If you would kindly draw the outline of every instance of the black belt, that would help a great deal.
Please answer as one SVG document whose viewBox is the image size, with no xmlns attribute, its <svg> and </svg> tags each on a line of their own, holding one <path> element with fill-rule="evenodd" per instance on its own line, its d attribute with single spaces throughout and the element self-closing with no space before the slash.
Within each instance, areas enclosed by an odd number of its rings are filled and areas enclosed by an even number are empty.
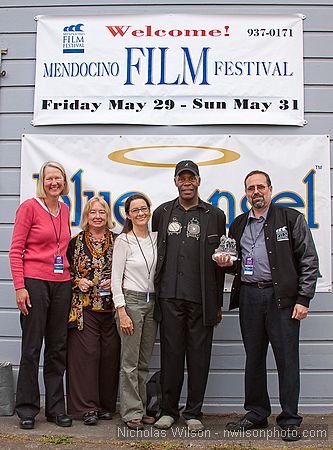
<svg viewBox="0 0 333 450">
<path fill-rule="evenodd" d="M 273 282 L 271 281 L 259 281 L 257 282 L 241 282 L 241 284 L 248 286 L 256 287 L 257 288 L 261 289 L 268 288 L 273 286 Z"/>
</svg>

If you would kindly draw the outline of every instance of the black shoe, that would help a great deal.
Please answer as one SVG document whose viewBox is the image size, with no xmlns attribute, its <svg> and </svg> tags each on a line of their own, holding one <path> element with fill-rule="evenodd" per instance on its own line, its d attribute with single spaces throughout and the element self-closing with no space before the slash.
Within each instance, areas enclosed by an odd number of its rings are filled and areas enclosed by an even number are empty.
<svg viewBox="0 0 333 450">
<path fill-rule="evenodd" d="M 261 422 L 255 423 L 252 422 L 245 417 L 244 417 L 239 420 L 235 422 L 231 422 L 227 423 L 226 428 L 227 430 L 232 431 L 245 431 L 253 429 L 257 429 L 266 428 L 268 427 L 268 423 L 267 419 Z"/>
<path fill-rule="evenodd" d="M 90 411 L 90 412 L 85 413 L 82 418 L 84 424 L 87 425 L 96 425 L 98 422 L 98 413 L 94 411 Z"/>
<path fill-rule="evenodd" d="M 35 424 L 35 419 L 32 417 L 22 417 L 24 418 L 20 418 L 20 420 L 19 425 L 21 429 L 33 429 Z"/>
<path fill-rule="evenodd" d="M 283 427 L 281 427 L 283 431 L 281 432 L 281 436 L 282 440 L 287 441 L 297 441 L 301 439 L 301 433 L 299 429 L 299 426 L 295 425 L 287 425 Z"/>
<path fill-rule="evenodd" d="M 101 410 L 97 412 L 98 418 L 98 419 L 105 420 L 111 420 L 112 418 L 112 413 L 108 411 L 104 410 Z"/>
<path fill-rule="evenodd" d="M 59 414 L 54 417 L 48 416 L 47 419 L 48 422 L 53 422 L 57 425 L 61 427 L 68 427 L 72 426 L 72 420 L 68 415 L 64 414 Z"/>
</svg>

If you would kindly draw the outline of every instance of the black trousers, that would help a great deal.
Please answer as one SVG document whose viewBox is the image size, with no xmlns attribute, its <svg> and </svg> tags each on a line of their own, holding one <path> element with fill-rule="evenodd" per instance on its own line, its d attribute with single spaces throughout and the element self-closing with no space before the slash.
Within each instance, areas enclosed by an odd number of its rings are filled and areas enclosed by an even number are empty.
<svg viewBox="0 0 333 450">
<path fill-rule="evenodd" d="M 254 423 L 259 422 L 267 418 L 272 413 L 267 388 L 267 374 L 266 361 L 268 344 L 271 343 L 277 367 L 279 383 L 279 398 L 282 409 L 276 420 L 278 425 L 283 426 L 291 424 L 300 425 L 302 419 L 298 414 L 298 405 L 300 384 L 299 365 L 299 321 L 291 318 L 294 307 L 278 308 L 274 296 L 273 288 L 260 289 L 252 286 L 241 285 L 240 298 L 240 325 L 246 353 L 245 382 L 245 401 L 244 408 L 248 411 L 246 418 Z"/>
<path fill-rule="evenodd" d="M 22 345 L 20 366 L 17 385 L 16 400 L 16 411 L 19 417 L 34 417 L 40 412 L 40 395 L 38 379 L 39 363 L 41 349 L 44 337 L 44 363 L 43 370 L 45 389 L 45 415 L 51 417 L 65 413 L 65 407 L 63 381 L 66 361 L 67 328 L 68 318 L 71 301 L 71 281 L 61 282 L 53 282 L 29 278 L 25 278 L 25 286 L 29 294 L 32 306 L 27 316 L 20 315 L 20 319 L 22 331 Z"/>
<path fill-rule="evenodd" d="M 200 419 L 202 415 L 201 409 L 203 403 L 209 370 L 213 330 L 212 326 L 207 327 L 203 325 L 202 305 L 184 300 L 174 299 L 160 299 L 160 305 L 162 317 L 160 328 L 161 352 L 161 376 L 162 398 L 162 414 L 173 416 L 176 420 L 179 416 L 179 401 L 183 384 L 184 374 L 185 356 L 188 375 L 187 392 L 187 402 L 182 414 L 185 419 Z"/>
<path fill-rule="evenodd" d="M 84 327 L 82 331 L 75 328 L 69 330 L 68 339 L 67 365 L 66 376 L 68 413 L 75 418 L 81 418 L 84 413 L 92 411 L 105 410 L 111 412 L 115 412 L 118 389 L 120 358 L 120 341 L 113 312 L 98 312 L 84 309 Z"/>
</svg>

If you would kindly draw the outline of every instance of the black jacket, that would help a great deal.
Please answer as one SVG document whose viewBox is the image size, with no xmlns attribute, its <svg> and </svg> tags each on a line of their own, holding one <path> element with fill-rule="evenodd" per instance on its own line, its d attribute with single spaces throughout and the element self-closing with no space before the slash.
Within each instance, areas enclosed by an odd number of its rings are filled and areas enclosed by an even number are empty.
<svg viewBox="0 0 333 450">
<path fill-rule="evenodd" d="M 225 227 L 226 221 L 225 215 L 223 211 L 203 201 L 204 211 L 200 212 L 200 225 L 201 229 L 200 238 L 200 255 L 201 293 L 203 308 L 203 322 L 205 326 L 211 326 L 216 324 L 217 320 L 217 310 L 222 306 L 224 282 L 224 271 L 211 259 L 215 249 L 219 246 L 220 238 L 226 231 Z M 157 301 L 155 309 L 155 316 L 156 320 L 161 320 L 160 311 L 158 305 L 158 295 L 162 269 L 164 264 L 167 248 L 167 228 L 171 217 L 171 213 L 176 199 L 160 205 L 154 212 L 152 220 L 152 227 L 153 231 L 158 231 L 158 246 L 157 250 L 158 256 L 155 277 L 155 284 Z"/>
<path fill-rule="evenodd" d="M 310 300 L 314 296 L 319 267 L 317 254 L 310 230 L 303 215 L 294 209 L 270 204 L 264 228 L 265 241 L 271 272 L 276 302 L 279 308 L 287 307 L 297 303 L 308 307 Z M 247 222 L 248 213 L 244 213 L 236 218 L 230 225 L 229 236 L 235 238 L 239 257 L 235 269 L 235 276 L 232 288 L 229 309 L 238 308 L 241 280 L 241 259 L 240 240 Z"/>
</svg>

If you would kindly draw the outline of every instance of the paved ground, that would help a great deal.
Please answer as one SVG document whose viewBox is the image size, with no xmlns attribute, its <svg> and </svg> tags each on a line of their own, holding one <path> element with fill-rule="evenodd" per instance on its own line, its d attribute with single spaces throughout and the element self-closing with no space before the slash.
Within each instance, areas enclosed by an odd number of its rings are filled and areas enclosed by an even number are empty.
<svg viewBox="0 0 333 450">
<path fill-rule="evenodd" d="M 79 421 L 74 421 L 71 428 L 62 428 L 47 422 L 41 412 L 36 421 L 36 427 L 32 430 L 21 430 L 18 425 L 18 420 L 16 416 L 8 417 L 0 417 L 0 450 L 7 450 L 48 449 L 59 450 L 104 450 L 125 449 L 202 450 L 243 450 L 296 448 L 309 449 L 333 449 L 333 415 L 305 415 L 302 427 L 303 439 L 295 443 L 287 443 L 282 441 L 279 428 L 274 426 L 274 420 L 271 418 L 269 428 L 264 430 L 254 430 L 243 435 L 231 436 L 225 429 L 225 424 L 236 416 L 216 415 L 205 415 L 204 420 L 206 430 L 196 435 L 190 435 L 182 419 L 168 431 L 160 430 L 147 426 L 144 431 L 134 432 L 126 427 L 117 415 L 110 421 L 101 421 L 95 426 L 85 426 Z"/>
</svg>

